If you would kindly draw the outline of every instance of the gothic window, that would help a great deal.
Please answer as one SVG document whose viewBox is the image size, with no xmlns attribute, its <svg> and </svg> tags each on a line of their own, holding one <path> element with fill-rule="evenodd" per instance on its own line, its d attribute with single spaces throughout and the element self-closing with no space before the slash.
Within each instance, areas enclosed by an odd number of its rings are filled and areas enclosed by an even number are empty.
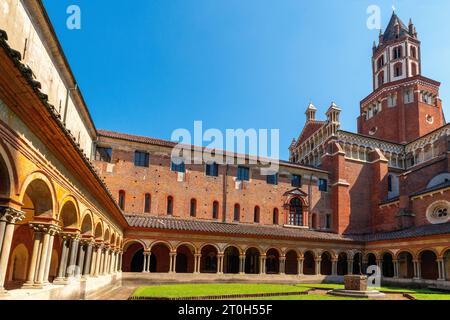
<svg viewBox="0 0 450 320">
<path fill-rule="evenodd" d="M 125 210 L 125 191 L 121 190 L 119 192 L 119 202 L 118 200 L 119 207 L 123 210 Z"/>
<path fill-rule="evenodd" d="M 303 224 L 303 207 L 302 202 L 299 198 L 295 198 L 291 200 L 290 205 L 289 220 L 289 224 L 295 226 L 302 226 Z"/>
<path fill-rule="evenodd" d="M 393 60 L 398 59 L 402 57 L 402 48 L 403 47 L 399 46 L 393 49 Z"/>
<path fill-rule="evenodd" d="M 378 59 L 377 64 L 378 70 L 382 68 L 384 65 L 384 55 L 383 55 Z"/>
<path fill-rule="evenodd" d="M 191 199 L 190 204 L 190 216 L 192 217 L 196 217 L 197 206 L 197 202 L 196 199 Z"/>
<path fill-rule="evenodd" d="M 378 75 L 378 87 L 382 86 L 384 83 L 384 71 L 381 71 Z"/>
<path fill-rule="evenodd" d="M 417 58 L 417 51 L 416 47 L 412 46 L 411 47 L 411 57 L 416 58 Z"/>
<path fill-rule="evenodd" d="M 399 77 L 403 75 L 403 64 L 401 62 L 394 64 L 394 75 L 395 77 Z"/>
<path fill-rule="evenodd" d="M 260 221 L 260 209 L 257 205 L 254 209 L 254 223 L 259 223 Z"/>
<path fill-rule="evenodd" d="M 273 211 L 273 223 L 274 225 L 278 225 L 279 221 L 279 212 L 277 208 L 276 207 Z"/>
<path fill-rule="evenodd" d="M 239 204 L 235 204 L 234 209 L 234 221 L 236 222 L 240 221 L 240 206 Z"/>
<path fill-rule="evenodd" d="M 173 216 L 173 197 L 171 196 L 170 195 L 167 199 L 167 215 L 171 216 L 172 214 Z"/>
<path fill-rule="evenodd" d="M 213 219 L 218 219 L 219 213 L 219 203 L 216 201 L 214 201 L 213 206 Z"/>
<path fill-rule="evenodd" d="M 144 213 L 150 213 L 151 207 L 151 197 L 149 193 L 147 193 L 146 195 L 145 193 L 144 208 Z"/>
</svg>

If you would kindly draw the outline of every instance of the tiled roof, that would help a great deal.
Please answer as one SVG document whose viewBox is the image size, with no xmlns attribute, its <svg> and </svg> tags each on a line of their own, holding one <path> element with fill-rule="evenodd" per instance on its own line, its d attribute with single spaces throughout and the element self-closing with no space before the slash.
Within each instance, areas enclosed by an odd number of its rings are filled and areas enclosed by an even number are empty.
<svg viewBox="0 0 450 320">
<path fill-rule="evenodd" d="M 409 30 L 408 28 L 394 12 L 384 34 L 383 39 L 384 43 L 385 42 L 396 39 L 396 26 L 397 22 L 400 26 L 400 33 L 399 37 L 401 38 L 406 35 L 412 36 L 409 34 Z"/>
<path fill-rule="evenodd" d="M 162 146 L 173 147 L 177 145 L 177 143 L 166 140 L 140 136 L 121 133 L 111 131 L 103 130 L 98 130 L 98 134 L 101 136 L 106 137 L 117 139 L 125 140 L 133 142 L 143 143 L 150 144 L 154 144 Z"/>
<path fill-rule="evenodd" d="M 411 195 L 411 197 L 417 196 L 422 194 L 429 193 L 435 191 L 442 190 L 440 189 L 445 189 L 450 187 L 450 181 L 437 185 L 429 188 L 427 188 L 422 190 Z"/>
<path fill-rule="evenodd" d="M 301 145 L 304 142 L 317 131 L 323 127 L 326 123 L 325 121 L 311 121 L 307 123 L 306 124 L 298 140 L 297 145 Z"/>
<path fill-rule="evenodd" d="M 305 240 L 320 240 L 337 241 L 360 242 L 370 242 L 377 241 L 394 240 L 445 234 L 450 234 L 450 223 L 435 225 L 427 225 L 396 231 L 382 233 L 359 235 L 341 235 L 333 233 L 314 231 L 305 229 L 277 226 L 269 226 L 235 223 L 237 224 L 195 220 L 188 220 L 170 217 L 162 217 L 131 215 L 124 215 L 127 221 L 131 227 L 149 229 L 198 232 L 217 234 L 225 234 L 247 236 L 264 236 Z"/>
<path fill-rule="evenodd" d="M 217 222 L 177 219 L 179 218 L 141 216 L 133 215 L 126 215 L 125 217 L 131 227 L 166 230 L 204 232 L 214 234 L 224 234 L 250 236 L 266 236 L 312 240 L 325 240 L 348 241 L 356 241 L 352 238 L 332 233 L 313 231 L 305 229 L 276 226 L 267 226 L 247 224 L 237 224 Z"/>
<path fill-rule="evenodd" d="M 367 242 L 389 240 L 393 240 L 407 238 L 411 238 L 427 236 L 446 234 L 450 234 L 450 223 L 446 223 L 444 224 L 439 224 L 435 225 L 433 224 L 420 226 L 398 231 L 389 232 L 385 233 L 380 233 L 368 235 L 365 236 L 365 241 Z"/>
</svg>

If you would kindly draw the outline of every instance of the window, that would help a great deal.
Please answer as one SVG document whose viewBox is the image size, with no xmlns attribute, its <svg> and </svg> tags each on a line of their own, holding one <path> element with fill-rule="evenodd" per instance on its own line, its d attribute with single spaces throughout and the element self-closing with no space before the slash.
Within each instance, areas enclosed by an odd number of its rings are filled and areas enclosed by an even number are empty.
<svg viewBox="0 0 450 320">
<path fill-rule="evenodd" d="M 173 215 L 173 197 L 171 196 L 170 195 L 167 199 L 167 215 Z"/>
<path fill-rule="evenodd" d="M 121 190 L 119 192 L 119 199 L 118 203 L 120 208 L 122 209 L 120 210 L 125 210 L 125 191 Z"/>
<path fill-rule="evenodd" d="M 411 66 L 411 70 L 412 76 L 416 76 L 418 74 L 417 65 L 416 63 L 412 63 Z"/>
<path fill-rule="evenodd" d="M 408 89 L 405 91 L 404 98 L 404 102 L 405 104 L 414 102 L 414 100 L 413 89 Z"/>
<path fill-rule="evenodd" d="M 274 185 L 278 185 L 278 174 L 272 174 L 274 175 L 269 175 L 266 177 L 267 181 L 267 184 Z"/>
<path fill-rule="evenodd" d="M 276 207 L 273 211 L 273 223 L 274 225 L 278 225 L 279 221 L 279 212 L 277 208 Z"/>
<path fill-rule="evenodd" d="M 218 164 L 216 163 L 207 163 L 206 166 L 206 176 L 218 177 Z"/>
<path fill-rule="evenodd" d="M 417 58 L 417 52 L 416 47 L 412 46 L 411 47 L 411 55 L 413 58 Z"/>
<path fill-rule="evenodd" d="M 384 55 L 382 56 L 378 59 L 377 64 L 378 69 L 381 69 L 384 65 Z"/>
<path fill-rule="evenodd" d="M 331 229 L 331 216 L 332 215 L 328 214 L 326 216 L 326 229 Z"/>
<path fill-rule="evenodd" d="M 112 148 L 101 147 L 97 147 L 96 149 L 95 160 L 97 161 L 101 161 L 110 163 L 112 158 Z"/>
<path fill-rule="evenodd" d="M 191 199 L 190 206 L 190 216 L 192 217 L 196 217 L 197 201 L 195 199 Z"/>
<path fill-rule="evenodd" d="M 403 72 L 403 64 L 401 63 L 396 63 L 394 66 L 394 75 L 395 77 L 399 77 L 402 76 Z"/>
<path fill-rule="evenodd" d="M 397 104 L 397 94 L 392 94 L 388 96 L 388 107 L 395 107 Z"/>
<path fill-rule="evenodd" d="M 289 220 L 289 224 L 295 226 L 302 226 L 303 224 L 303 206 L 302 201 L 298 198 L 293 198 L 290 203 Z"/>
<path fill-rule="evenodd" d="M 328 190 L 328 183 L 326 179 L 319 179 L 319 191 L 323 192 L 327 192 Z"/>
<path fill-rule="evenodd" d="M 213 210 L 212 215 L 213 213 L 213 219 L 218 219 L 219 215 L 219 203 L 216 201 L 214 201 L 213 206 Z"/>
<path fill-rule="evenodd" d="M 171 163 L 171 170 L 174 172 L 185 173 L 186 169 L 185 167 L 185 163 L 183 159 L 173 159 Z"/>
<path fill-rule="evenodd" d="M 293 175 L 292 178 L 292 183 L 291 181 L 292 187 L 297 187 L 297 188 L 301 187 L 301 183 L 302 177 L 299 175 Z"/>
<path fill-rule="evenodd" d="M 240 181 L 248 181 L 250 180 L 249 173 L 250 175 L 250 171 L 249 168 L 241 166 L 238 167 L 237 176 L 237 180 Z"/>
<path fill-rule="evenodd" d="M 378 86 L 382 86 L 384 83 L 384 73 L 383 71 L 379 73 L 378 78 Z"/>
<path fill-rule="evenodd" d="M 151 197 L 149 193 L 147 193 L 146 195 L 145 193 L 144 208 L 144 213 L 150 213 L 151 209 Z"/>
<path fill-rule="evenodd" d="M 135 155 L 134 162 L 135 166 L 142 167 L 149 167 L 149 153 L 145 152 L 137 151 L 135 151 Z"/>
<path fill-rule="evenodd" d="M 240 206 L 239 204 L 235 204 L 234 209 L 234 221 L 236 222 L 240 221 Z"/>
<path fill-rule="evenodd" d="M 260 221 L 260 209 L 257 205 L 254 209 L 254 223 L 259 223 Z"/>
<path fill-rule="evenodd" d="M 393 60 L 398 59 L 402 57 L 402 47 L 399 46 L 399 47 L 394 48 L 393 51 Z"/>
<path fill-rule="evenodd" d="M 392 192 L 393 190 L 393 182 L 392 177 L 390 174 L 388 177 L 388 192 Z"/>
</svg>

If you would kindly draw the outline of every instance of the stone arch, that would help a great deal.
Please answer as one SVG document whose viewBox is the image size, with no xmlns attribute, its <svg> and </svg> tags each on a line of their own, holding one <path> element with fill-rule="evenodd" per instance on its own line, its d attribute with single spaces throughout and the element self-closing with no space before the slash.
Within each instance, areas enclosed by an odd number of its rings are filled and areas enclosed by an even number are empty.
<svg viewBox="0 0 450 320">
<path fill-rule="evenodd" d="M 362 256 L 363 256 L 361 252 L 355 252 L 353 256 L 353 260 L 352 273 L 356 275 L 364 273 L 363 272 L 363 268 L 362 263 L 363 265 L 363 260 Z"/>
<path fill-rule="evenodd" d="M 58 219 L 61 226 L 64 230 L 75 231 L 79 229 L 79 208 L 78 203 L 74 197 L 70 196 L 66 196 L 63 200 L 60 205 L 60 212 L 58 215 Z"/>
<path fill-rule="evenodd" d="M 214 244 L 204 244 L 199 251 L 200 251 L 201 256 L 200 261 L 200 272 L 203 273 L 217 273 L 218 269 L 218 255 L 219 251 L 218 247 Z"/>
<path fill-rule="evenodd" d="M 439 278 L 439 274 L 437 260 L 438 256 L 435 250 L 431 249 L 425 249 L 418 253 L 420 263 L 421 273 L 421 278 L 427 280 L 436 280 Z"/>
<path fill-rule="evenodd" d="M 11 156 L 11 155 L 3 141 L 0 141 L 0 196 L 7 198 L 12 198 L 14 194 L 18 194 L 18 178 L 16 169 L 14 165 L 14 161 Z"/>
<path fill-rule="evenodd" d="M 341 252 L 338 254 L 337 261 L 337 275 L 342 276 L 348 274 L 348 254 L 345 252 Z"/>
<path fill-rule="evenodd" d="M 149 251 L 151 251 L 153 247 L 159 244 L 163 244 L 168 247 L 169 250 L 171 251 L 175 250 L 174 249 L 171 244 L 167 241 L 163 240 L 155 240 L 157 241 L 153 241 L 149 246 Z"/>
<path fill-rule="evenodd" d="M 175 273 L 194 273 L 196 248 L 193 244 L 189 243 L 182 243 L 177 245 L 176 252 L 176 258 Z"/>
<path fill-rule="evenodd" d="M 278 274 L 280 271 L 280 251 L 275 248 L 271 248 L 266 251 L 266 274 Z"/>
<path fill-rule="evenodd" d="M 122 260 L 122 270 L 125 272 L 142 272 L 144 269 L 144 253 L 145 245 L 142 241 L 138 240 L 127 240 L 124 245 L 124 250 Z"/>
<path fill-rule="evenodd" d="M 112 247 L 115 247 L 116 243 L 116 235 L 115 231 L 113 231 L 111 237 L 111 239 L 110 243 Z"/>
<path fill-rule="evenodd" d="M 81 224 L 81 228 L 80 228 L 82 237 L 83 236 L 88 237 L 94 236 L 94 221 L 92 213 L 90 210 L 87 210 L 83 216 Z"/>
<path fill-rule="evenodd" d="M 50 179 L 43 173 L 39 171 L 36 171 L 28 176 L 23 183 L 20 194 L 21 201 L 24 205 L 22 209 L 30 218 L 37 216 L 52 218 L 57 217 L 57 205 L 55 189 Z"/>
<path fill-rule="evenodd" d="M 389 252 L 386 252 L 382 254 L 382 273 L 383 277 L 390 278 L 394 277 L 394 271 L 393 254 Z"/>
<path fill-rule="evenodd" d="M 401 250 L 403 251 L 398 252 L 395 258 L 398 262 L 398 273 L 399 278 L 408 279 L 412 279 L 414 276 L 414 261 L 413 263 L 414 255 L 410 251 L 406 250 Z"/>
<path fill-rule="evenodd" d="M 20 288 L 25 282 L 27 278 L 27 274 L 30 257 L 30 253 L 26 245 L 22 244 L 22 243 L 15 247 L 10 256 L 9 263 L 9 272 L 8 279 L 6 287 L 8 290 Z"/>
<path fill-rule="evenodd" d="M 245 273 L 248 274 L 259 274 L 260 270 L 260 260 L 261 252 L 260 248 L 253 246 L 251 247 L 247 247 L 245 251 Z"/>
<path fill-rule="evenodd" d="M 104 239 L 103 237 L 104 242 L 108 244 L 110 243 L 111 235 L 110 229 L 109 226 L 106 226 L 106 229 L 104 235 Z"/>
<path fill-rule="evenodd" d="M 161 273 L 168 273 L 170 270 L 170 254 L 173 249 L 169 242 L 163 241 L 156 241 L 151 244 L 150 249 L 151 253 L 150 260 L 150 272 Z"/>
<path fill-rule="evenodd" d="M 316 270 L 315 255 L 313 251 L 312 250 L 308 250 L 304 252 L 303 257 L 303 273 L 306 275 L 314 275 L 316 274 Z"/>
<path fill-rule="evenodd" d="M 299 274 L 298 273 L 298 256 L 299 258 L 297 251 L 293 249 L 287 250 L 287 251 L 285 255 L 286 260 L 285 261 L 285 273 L 291 275 Z"/>
<path fill-rule="evenodd" d="M 223 272 L 226 274 L 238 274 L 240 271 L 240 258 L 241 252 L 239 248 L 239 247 L 233 245 L 229 245 L 225 248 L 224 253 L 224 261 L 223 266 L 224 264 Z"/>
<path fill-rule="evenodd" d="M 328 251 L 324 251 L 321 255 L 321 259 L 320 263 L 321 267 L 321 275 L 331 275 L 332 273 L 332 253 L 331 253 Z"/>
<path fill-rule="evenodd" d="M 103 241 L 103 225 L 101 221 L 98 221 L 96 225 L 94 231 L 94 238 L 98 241 Z"/>
<path fill-rule="evenodd" d="M 445 249 L 447 250 L 443 250 L 442 255 L 444 262 L 444 277 L 448 282 L 450 279 L 450 248 Z"/>
</svg>

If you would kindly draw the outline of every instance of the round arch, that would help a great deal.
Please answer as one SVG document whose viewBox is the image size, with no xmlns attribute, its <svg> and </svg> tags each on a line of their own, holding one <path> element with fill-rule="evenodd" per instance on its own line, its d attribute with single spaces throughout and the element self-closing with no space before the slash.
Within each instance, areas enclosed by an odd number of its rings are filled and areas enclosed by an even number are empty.
<svg viewBox="0 0 450 320">
<path fill-rule="evenodd" d="M 398 262 L 398 273 L 399 278 L 406 279 L 412 279 L 414 276 L 414 265 L 413 260 L 414 254 L 407 250 L 403 250 L 399 252 L 398 252 L 395 258 Z"/>
<path fill-rule="evenodd" d="M 435 250 L 431 249 L 424 249 L 426 250 L 421 250 L 418 254 L 420 263 L 421 271 L 421 278 L 427 280 L 437 280 L 439 276 L 438 266 L 437 262 L 437 258 L 438 256 Z"/>
<path fill-rule="evenodd" d="M 260 270 L 260 260 L 261 252 L 260 248 L 256 247 L 247 247 L 245 251 L 245 273 L 248 274 L 259 274 Z"/>
<path fill-rule="evenodd" d="M 224 263 L 223 261 L 224 268 L 223 272 L 226 274 L 238 274 L 240 271 L 240 258 L 241 252 L 237 246 L 231 245 L 229 245 L 225 248 L 224 253 Z"/>
<path fill-rule="evenodd" d="M 303 257 L 303 273 L 306 275 L 315 275 L 316 273 L 315 259 L 315 255 L 313 251 L 309 250 L 308 250 L 304 252 Z"/>
<path fill-rule="evenodd" d="M 143 256 L 145 245 L 142 241 L 138 240 L 127 240 L 124 246 L 124 250 L 122 258 L 122 270 L 125 272 L 142 272 L 144 269 L 144 254 Z"/>
<path fill-rule="evenodd" d="M 280 251 L 275 248 L 271 248 L 266 251 L 266 274 L 278 274 L 280 271 Z"/>
<path fill-rule="evenodd" d="M 150 249 L 151 254 L 150 259 L 150 272 L 159 273 L 168 273 L 170 270 L 170 253 L 172 250 L 172 246 L 168 242 L 164 241 L 156 241 L 151 244 Z"/>
<path fill-rule="evenodd" d="M 103 224 L 100 220 L 96 225 L 94 230 L 94 238 L 99 241 L 103 241 L 104 237 L 103 236 L 104 232 L 103 231 Z"/>
<path fill-rule="evenodd" d="M 72 196 L 69 195 L 64 198 L 60 205 L 60 211 L 57 218 L 61 226 L 65 230 L 71 230 L 71 231 L 80 229 L 79 223 L 80 219 L 79 208 L 77 200 Z"/>
<path fill-rule="evenodd" d="M 11 198 L 18 193 L 18 178 L 16 169 L 14 165 L 13 166 L 14 162 L 9 151 L 4 143 L 0 139 L 0 195 L 6 198 Z"/>
<path fill-rule="evenodd" d="M 393 254 L 390 252 L 384 252 L 382 255 L 382 273 L 383 277 L 390 278 L 394 277 L 394 271 Z"/>
<path fill-rule="evenodd" d="M 196 249 L 194 245 L 190 243 L 182 243 L 176 246 L 176 258 L 175 273 L 193 273 L 195 266 L 195 257 Z"/>
<path fill-rule="evenodd" d="M 25 212 L 32 210 L 34 215 L 43 216 L 47 216 L 52 218 L 56 218 L 58 211 L 58 205 L 55 188 L 50 179 L 42 171 L 35 171 L 24 180 L 20 189 L 20 197 L 21 201 L 25 206 Z"/>
<path fill-rule="evenodd" d="M 82 235 L 87 237 L 94 236 L 94 221 L 92 213 L 90 210 L 86 210 L 82 218 L 81 226 L 80 231 L 81 229 L 81 235 Z"/>
<path fill-rule="evenodd" d="M 332 273 L 332 253 L 331 253 L 328 251 L 324 251 L 323 253 L 322 251 L 320 265 L 321 267 L 320 272 L 321 270 L 321 275 L 331 275 Z"/>
<path fill-rule="evenodd" d="M 216 245 L 212 244 L 204 244 L 206 245 L 202 245 L 200 250 L 199 251 L 201 255 L 200 264 L 200 272 L 203 273 L 217 273 L 218 269 L 218 260 L 217 256 L 219 252 L 219 251 Z"/>
<path fill-rule="evenodd" d="M 342 276 L 348 274 L 348 254 L 345 252 L 341 252 L 338 254 L 337 261 L 337 275 Z"/>
<path fill-rule="evenodd" d="M 287 250 L 287 251 L 285 255 L 286 260 L 285 261 L 285 273 L 289 275 L 294 275 L 298 274 L 298 256 L 299 258 L 297 251 L 293 249 Z"/>
</svg>

